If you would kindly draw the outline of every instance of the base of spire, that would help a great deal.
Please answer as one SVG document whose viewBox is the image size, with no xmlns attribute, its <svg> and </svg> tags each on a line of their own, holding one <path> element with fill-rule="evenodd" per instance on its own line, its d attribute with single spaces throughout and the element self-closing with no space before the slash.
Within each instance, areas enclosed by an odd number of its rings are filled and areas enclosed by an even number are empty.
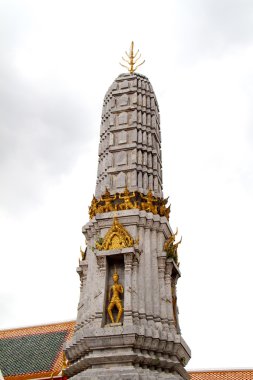
<svg viewBox="0 0 253 380">
<path fill-rule="evenodd" d="M 169 371 L 165 372 L 160 372 L 156 370 L 144 369 L 145 368 L 132 367 L 134 366 L 128 367 L 119 366 L 112 369 L 106 369 L 108 368 L 100 369 L 90 369 L 79 374 L 72 378 L 78 380 L 180 380 L 191 379 L 187 373 L 186 375 L 187 377 L 176 374 L 170 373 Z"/>
<path fill-rule="evenodd" d="M 188 374 L 184 368 L 190 357 L 190 351 L 187 345 L 179 334 L 173 334 L 168 331 L 158 331 L 149 327 L 137 326 L 116 326 L 107 328 L 90 329 L 84 328 L 80 329 L 72 341 L 68 342 L 65 349 L 66 355 L 69 360 L 69 365 L 64 373 L 68 378 L 79 379 L 111 379 L 153 379 L 188 379 Z"/>
</svg>

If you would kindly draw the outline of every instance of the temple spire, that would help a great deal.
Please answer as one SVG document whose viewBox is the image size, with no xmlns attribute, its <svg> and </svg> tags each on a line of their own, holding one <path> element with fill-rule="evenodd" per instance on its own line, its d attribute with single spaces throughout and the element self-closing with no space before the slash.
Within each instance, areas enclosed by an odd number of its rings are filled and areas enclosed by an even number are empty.
<svg viewBox="0 0 253 380">
<path fill-rule="evenodd" d="M 74 336 L 66 345 L 64 350 L 68 360 L 67 367 L 62 374 L 71 380 L 109 380 L 114 379 L 151 380 L 189 380 L 185 367 L 190 358 L 190 350 L 181 335 L 178 316 L 177 297 L 177 281 L 180 276 L 177 251 L 179 243 L 169 223 L 170 209 L 167 205 L 168 199 L 163 196 L 161 141 L 159 108 L 155 94 L 150 81 L 143 75 L 134 72 L 138 66 L 139 52 L 134 53 L 134 46 L 132 42 L 126 66 L 130 73 L 120 74 L 113 82 L 106 93 L 104 98 L 101 122 L 96 189 L 89 210 L 90 219 L 82 228 L 87 247 L 82 252 L 77 271 L 80 277 L 80 295 Z"/>
</svg>

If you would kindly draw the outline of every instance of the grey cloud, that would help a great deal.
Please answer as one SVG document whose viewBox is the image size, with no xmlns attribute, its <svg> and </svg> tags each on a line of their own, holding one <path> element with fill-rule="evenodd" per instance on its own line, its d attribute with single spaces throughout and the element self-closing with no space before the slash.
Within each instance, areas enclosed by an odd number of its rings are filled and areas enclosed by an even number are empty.
<svg viewBox="0 0 253 380">
<path fill-rule="evenodd" d="M 235 46 L 251 44 L 253 40 L 253 4 L 251 0 L 197 0 L 178 3 L 177 11 L 180 22 L 178 26 L 177 34 L 182 44 L 181 56 L 185 59 L 187 55 L 187 60 L 194 60 L 200 55 L 218 55 L 223 54 L 226 50 Z"/>
<path fill-rule="evenodd" d="M 9 210 L 13 207 L 17 212 L 17 208 L 21 207 L 39 199 L 41 191 L 48 181 L 57 181 L 62 174 L 70 170 L 92 132 L 88 127 L 88 116 L 78 98 L 57 92 L 51 93 L 43 93 L 23 82 L 14 72 L 2 67 L 0 75 L 3 79 L 0 91 L 0 120 L 1 124 L 0 133 L 0 162 L 1 180 L 0 203 Z"/>
<path fill-rule="evenodd" d="M 0 195 L 0 206 L 5 210 L 17 212 L 27 206 L 31 207 L 34 202 L 40 201 L 43 191 L 51 181 L 56 181 L 65 173 L 71 169 L 92 133 L 88 122 L 89 114 L 80 100 L 80 96 L 70 92 L 68 88 L 58 89 L 58 83 L 45 83 L 49 81 L 45 73 L 45 82 L 40 84 L 35 78 L 32 83 L 21 77 L 15 65 L 15 54 L 17 49 L 21 49 L 26 38 L 32 31 L 32 12 L 28 2 L 4 1 L 0 4 L 0 30 L 1 34 L 0 45 L 1 60 L 0 67 L 0 174 L 1 178 Z"/>
</svg>

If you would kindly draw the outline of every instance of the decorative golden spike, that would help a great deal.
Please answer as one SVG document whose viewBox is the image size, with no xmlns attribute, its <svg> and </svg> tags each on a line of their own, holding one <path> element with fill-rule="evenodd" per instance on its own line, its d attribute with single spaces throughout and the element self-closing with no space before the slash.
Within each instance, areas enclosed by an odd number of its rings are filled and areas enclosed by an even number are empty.
<svg viewBox="0 0 253 380">
<path fill-rule="evenodd" d="M 64 351 L 63 353 L 63 357 L 62 370 L 65 370 L 67 367 L 67 359 Z"/>
<path fill-rule="evenodd" d="M 85 260 L 86 256 L 86 250 L 83 251 L 81 245 L 80 247 L 80 252 L 81 260 Z"/>
<path fill-rule="evenodd" d="M 131 75 L 132 74 L 133 74 L 139 66 L 140 66 L 146 61 L 144 60 L 140 63 L 136 65 L 136 64 L 139 60 L 141 57 L 141 55 L 138 49 L 136 53 L 134 53 L 134 43 L 132 40 L 130 47 L 129 53 L 125 52 L 126 56 L 126 58 L 124 57 L 121 59 L 129 65 L 127 66 L 122 63 L 120 63 L 121 66 L 127 68 Z"/>
</svg>

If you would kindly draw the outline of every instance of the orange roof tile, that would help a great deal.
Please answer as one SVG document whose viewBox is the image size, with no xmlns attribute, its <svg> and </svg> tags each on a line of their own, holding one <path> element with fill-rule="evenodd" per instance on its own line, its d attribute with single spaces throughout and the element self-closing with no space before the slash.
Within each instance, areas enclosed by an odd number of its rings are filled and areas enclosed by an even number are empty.
<svg viewBox="0 0 253 380">
<path fill-rule="evenodd" d="M 190 377 L 191 380 L 253 380 L 253 369 L 247 369 L 249 370 L 244 369 L 246 370 L 218 370 L 196 371 L 189 371 Z"/>
</svg>

